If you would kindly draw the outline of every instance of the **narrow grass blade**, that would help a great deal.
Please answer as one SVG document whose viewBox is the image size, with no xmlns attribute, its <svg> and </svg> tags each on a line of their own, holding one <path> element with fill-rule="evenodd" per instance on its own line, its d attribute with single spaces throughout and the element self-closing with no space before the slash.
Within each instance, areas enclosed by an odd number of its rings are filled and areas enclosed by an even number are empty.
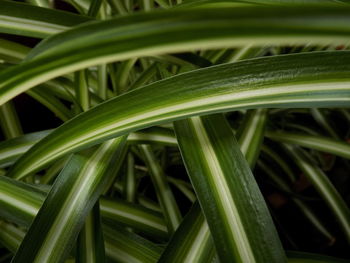
<svg viewBox="0 0 350 263">
<path fill-rule="evenodd" d="M 97 201 L 94 206 L 91 212 L 86 216 L 84 225 L 82 229 L 79 234 L 77 242 L 78 242 L 76 260 L 77 263 L 92 263 L 105 262 L 105 253 L 104 240 L 102 231 L 102 227 L 100 217 L 100 213 L 99 202 Z"/>
<path fill-rule="evenodd" d="M 332 137 L 336 139 L 340 139 L 339 135 L 337 133 L 332 126 L 329 119 L 326 115 L 322 109 L 321 109 L 314 108 L 310 109 L 311 114 L 314 118 L 315 120 L 323 129 L 325 131 Z"/>
<path fill-rule="evenodd" d="M 36 88 L 29 90 L 26 93 L 34 99 L 40 103 L 48 109 L 64 122 L 72 118 L 73 117 L 73 113 L 58 99 L 45 90 L 40 90 L 39 92 Z"/>
<path fill-rule="evenodd" d="M 130 71 L 133 67 L 137 60 L 137 58 L 133 58 L 122 62 L 120 63 L 115 77 L 116 79 L 116 90 L 117 94 L 121 94 L 125 92 L 126 90 L 129 78 L 129 73 Z"/>
<path fill-rule="evenodd" d="M 88 11 L 88 16 L 95 17 L 96 17 L 98 13 L 100 8 L 103 1 L 104 0 L 92 0 Z"/>
<path fill-rule="evenodd" d="M 168 176 L 167 178 L 168 182 L 172 184 L 183 194 L 192 202 L 194 202 L 196 199 L 196 197 L 193 191 L 192 192 L 192 187 L 188 187 L 186 182 L 186 185 L 183 180 L 178 179 Z"/>
<path fill-rule="evenodd" d="M 248 163 L 251 168 L 253 169 L 258 158 L 260 153 L 260 148 L 264 138 L 264 133 L 266 124 L 267 116 L 267 109 L 260 109 L 258 110 L 249 111 L 243 124 L 239 135 L 237 135 L 238 139 L 238 143 L 240 144 L 240 148 Z"/>
<path fill-rule="evenodd" d="M 0 125 L 3 132 L 5 136 L 5 138 L 9 139 L 14 138 L 19 136 L 23 133 L 21 125 L 16 111 L 12 101 L 10 101 L 0 106 Z"/>
<path fill-rule="evenodd" d="M 291 182 L 295 182 L 297 180 L 296 176 L 293 171 L 290 167 L 287 161 L 283 158 L 276 152 L 269 147 L 265 146 L 267 145 L 262 145 L 261 148 L 262 152 L 268 156 L 268 158 L 269 158 L 277 163 L 281 169 L 285 172 Z"/>
<path fill-rule="evenodd" d="M 220 261 L 225 262 L 233 261 L 238 262 L 285 262 L 285 256 L 276 231 L 263 198 L 247 163 L 239 149 L 239 145 L 235 139 L 230 127 L 222 115 L 214 115 L 205 117 L 196 117 L 186 120 L 175 122 L 175 129 L 183 159 L 212 234 Z"/>
<path fill-rule="evenodd" d="M 327 137 L 314 135 L 300 134 L 289 132 L 282 132 L 267 131 L 265 135 L 269 138 L 276 141 L 292 144 L 294 144 L 308 148 L 318 150 L 324 152 L 329 153 L 345 158 L 350 159 L 350 144 L 342 141 Z"/>
<path fill-rule="evenodd" d="M 107 170 L 115 161 L 115 150 L 125 142 L 126 138 L 124 136 L 116 139 L 108 141 L 103 144 L 91 155 L 91 151 L 73 155 L 56 180 L 38 214 L 35 218 L 29 230 L 15 256 L 12 262 L 62 262 L 66 257 L 82 226 L 85 217 L 96 201 L 99 195 L 103 190 L 104 184 L 110 175 Z"/>
<path fill-rule="evenodd" d="M 108 99 L 107 98 L 108 89 L 107 88 L 107 65 L 105 64 L 103 64 L 98 66 L 98 91 L 97 89 L 98 96 L 104 100 Z"/>
<path fill-rule="evenodd" d="M 82 71 L 75 72 L 75 83 L 77 102 L 78 100 L 79 105 L 83 111 L 87 111 L 89 109 L 90 105 L 90 99 L 88 87 L 86 72 L 85 70 L 80 70 Z"/>
<path fill-rule="evenodd" d="M 89 1 L 79 0 L 63 0 L 63 1 L 68 3 L 74 7 L 80 14 L 87 14 L 88 11 L 90 6 L 90 2 Z"/>
<path fill-rule="evenodd" d="M 17 2 L 2 0 L 0 7 L 0 32 L 3 33 L 13 34 L 33 37 L 44 38 L 60 32 L 78 24 L 91 20 L 90 18 L 66 12 L 57 10 L 39 7 Z"/>
<path fill-rule="evenodd" d="M 67 156 L 57 161 L 51 166 L 46 170 L 44 175 L 39 177 L 38 179 L 39 179 L 41 184 L 52 185 L 58 174 L 60 173 L 70 157 L 71 156 Z"/>
<path fill-rule="evenodd" d="M 181 221 L 181 214 L 178 205 L 170 187 L 167 181 L 164 173 L 157 159 L 154 154 L 152 149 L 150 145 L 140 145 L 140 149 L 145 158 L 145 161 L 149 169 L 152 182 L 156 192 L 158 200 L 161 206 L 162 210 L 167 222 L 168 229 L 170 233 L 174 233 Z"/>
<path fill-rule="evenodd" d="M 143 195 L 139 195 L 141 196 L 138 196 L 138 203 L 144 207 L 153 211 L 161 213 L 162 211 L 159 205 L 159 204 L 148 198 Z"/>
<path fill-rule="evenodd" d="M 107 0 L 113 11 L 118 14 L 123 15 L 127 14 L 127 10 L 123 2 L 124 1 L 112 0 Z"/>
<path fill-rule="evenodd" d="M 133 203 L 135 203 L 135 202 L 137 198 L 137 185 L 135 171 L 135 160 L 133 154 L 129 152 L 127 156 L 127 171 L 125 180 L 124 195 L 126 201 Z"/>
<path fill-rule="evenodd" d="M 9 175 L 19 179 L 37 170 L 63 155 L 116 136 L 122 135 L 139 129 L 195 115 L 226 111 L 245 108 L 289 107 L 312 107 L 316 105 L 326 107 L 339 107 L 348 105 L 350 100 L 350 78 L 348 73 L 350 69 L 350 52 L 342 51 L 340 52 L 314 52 L 254 59 L 197 70 L 166 79 L 132 91 L 103 103 L 67 122 L 44 139 L 23 156 L 19 162 L 12 168 Z"/>
<path fill-rule="evenodd" d="M 127 90 L 132 90 L 141 86 L 145 84 L 156 74 L 157 70 L 157 63 L 154 63 L 146 69 L 133 83 L 129 86 Z"/>
</svg>

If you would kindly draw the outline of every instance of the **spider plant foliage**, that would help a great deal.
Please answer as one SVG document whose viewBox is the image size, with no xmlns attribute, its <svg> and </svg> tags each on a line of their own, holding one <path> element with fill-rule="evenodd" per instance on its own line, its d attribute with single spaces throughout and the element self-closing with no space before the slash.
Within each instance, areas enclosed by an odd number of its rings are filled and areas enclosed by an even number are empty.
<svg viewBox="0 0 350 263">
<path fill-rule="evenodd" d="M 19 1 L 1 0 L 0 8 L 0 262 L 190 262 L 240 262 L 244 263 L 321 262 L 348 262 L 347 249 L 350 243 L 350 211 L 349 207 L 350 133 L 350 6 L 344 1 L 286 1 L 142 0 L 29 0 Z"/>
</svg>

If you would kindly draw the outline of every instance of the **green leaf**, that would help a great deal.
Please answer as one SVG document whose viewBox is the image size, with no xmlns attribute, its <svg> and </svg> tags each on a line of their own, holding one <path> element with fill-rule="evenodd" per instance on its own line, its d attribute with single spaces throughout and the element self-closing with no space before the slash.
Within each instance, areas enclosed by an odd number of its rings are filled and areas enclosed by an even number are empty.
<svg viewBox="0 0 350 263">
<path fill-rule="evenodd" d="M 28 134 L 9 140 L 4 141 L 0 143 L 0 167 L 6 167 L 10 165 L 16 160 L 31 147 L 38 141 L 49 134 L 52 130 L 45 130 L 47 131 L 42 131 Z"/>
<path fill-rule="evenodd" d="M 142 145 L 138 146 L 143 155 L 148 168 L 149 168 L 151 179 L 154 187 L 156 191 L 157 197 L 161 207 L 167 223 L 168 229 L 170 233 L 174 233 L 181 221 L 181 214 L 178 205 L 171 189 L 166 179 L 164 172 L 161 167 L 154 154 L 151 145 Z"/>
<path fill-rule="evenodd" d="M 309 6 L 305 5 L 301 8 L 291 6 L 287 9 L 283 7 L 258 7 L 254 6 L 235 8 L 220 8 L 184 10 L 165 10 L 161 12 L 150 12 L 120 17 L 106 21 L 87 23 L 76 28 L 55 35 L 32 50 L 27 62 L 0 73 L 0 104 L 2 104 L 25 90 L 58 76 L 94 65 L 143 56 L 157 55 L 172 52 L 188 51 L 193 49 L 216 48 L 254 43 L 255 45 L 270 44 L 276 45 L 285 43 L 304 44 L 316 43 L 321 44 L 343 43 L 349 40 L 350 27 L 349 6 Z M 65 21 L 63 15 L 59 17 Z"/>
<path fill-rule="evenodd" d="M 146 129 L 141 131 L 130 133 L 128 137 L 128 143 L 139 144 L 146 143 L 151 144 L 158 143 L 156 144 L 161 144 L 169 146 L 177 146 L 177 141 L 174 132 L 168 129 L 157 127 L 151 127 L 153 128 Z"/>
<path fill-rule="evenodd" d="M 0 225 L 1 229 L 0 234 L 0 243 L 4 245 L 7 249 L 13 253 L 15 253 L 19 246 L 25 235 L 25 232 L 14 225 L 6 222 L 4 221 L 0 221 Z"/>
<path fill-rule="evenodd" d="M 261 148 L 262 152 L 269 158 L 279 165 L 279 166 L 284 172 L 288 177 L 290 182 L 294 182 L 296 181 L 296 177 L 293 171 L 288 164 L 287 160 L 286 160 L 279 155 L 279 154 L 269 147 L 265 146 L 267 145 L 262 145 Z"/>
<path fill-rule="evenodd" d="M 285 256 L 276 231 L 263 198 L 251 172 L 248 164 L 239 149 L 239 145 L 235 139 L 230 127 L 222 115 L 196 117 L 186 120 L 175 122 L 175 129 L 181 151 L 187 170 L 208 223 L 221 262 L 285 262 Z"/>
<path fill-rule="evenodd" d="M 22 129 L 16 110 L 12 101 L 10 101 L 0 106 L 0 125 L 3 132 L 6 138 L 9 139 L 14 138 L 19 136 L 23 133 Z"/>
<path fill-rule="evenodd" d="M 137 202 L 136 201 L 137 193 L 137 184 L 135 170 L 135 160 L 134 156 L 130 151 L 127 156 L 127 170 L 126 175 L 124 181 L 124 190 L 123 194 L 126 201 L 133 203 Z"/>
<path fill-rule="evenodd" d="M 251 168 L 253 169 L 258 158 L 260 153 L 260 148 L 264 138 L 264 134 L 267 118 L 267 109 L 258 109 L 260 110 L 255 110 L 247 112 L 244 122 L 242 125 L 242 129 L 240 133 L 237 137 L 239 138 L 238 143 L 240 144 L 240 148 L 248 163 Z"/>
<path fill-rule="evenodd" d="M 192 203 L 196 201 L 196 197 L 192 189 L 192 185 L 180 179 L 172 178 L 174 177 L 167 176 L 167 181 L 172 184 L 184 195 L 189 199 Z"/>
<path fill-rule="evenodd" d="M 41 207 L 46 197 L 46 192 L 37 188 L 38 186 L 30 185 L 4 176 L 0 176 L 0 187 L 1 205 L 0 216 L 7 220 L 13 221 L 20 225 L 29 226 Z M 101 212 L 103 219 L 112 223 L 124 225 L 132 228 L 146 235 L 155 237 L 161 239 L 165 239 L 168 237 L 167 228 L 162 215 L 159 213 L 136 204 L 134 204 L 115 198 L 113 200 L 106 198 L 100 198 Z"/>
<path fill-rule="evenodd" d="M 33 146 L 37 142 L 41 139 L 48 135 L 48 134 L 54 130 L 43 130 L 43 131 L 26 134 L 22 136 L 12 139 L 0 142 L 0 168 L 9 166 L 13 164 L 16 160 Z M 132 144 L 145 143 L 158 144 L 172 146 L 177 146 L 177 142 L 176 138 L 174 134 L 171 130 L 157 127 L 152 127 L 152 128 L 130 134 L 127 139 L 128 143 Z"/>
<path fill-rule="evenodd" d="M 16 181 L 10 178 L 4 176 L 0 176 L 0 216 L 6 220 L 10 220 L 20 225 L 29 226 L 37 212 L 42 203 L 44 196 L 42 192 L 35 187 L 28 184 L 22 182 Z"/>
<path fill-rule="evenodd" d="M 76 258 L 78 263 L 84 263 L 105 262 L 105 253 L 104 240 L 102 231 L 102 227 L 100 217 L 100 213 L 99 202 L 97 201 L 94 206 L 91 212 L 86 216 L 84 225 L 78 236 L 78 245 Z"/>
<path fill-rule="evenodd" d="M 92 0 L 88 11 L 88 15 L 94 17 L 96 17 L 98 13 L 100 8 L 101 8 L 101 5 L 103 1 L 101 0 Z"/>
<path fill-rule="evenodd" d="M 96 201 L 110 175 L 108 171 L 118 157 L 115 153 L 117 148 L 121 146 L 125 141 L 125 136 L 120 138 L 108 141 L 103 144 L 91 155 L 91 151 L 73 155 L 64 168 L 56 180 L 38 214 L 35 218 L 13 260 L 13 262 L 62 262 L 69 252 L 72 244 L 75 240 L 84 222 L 85 217 Z"/>
<path fill-rule="evenodd" d="M 75 84 L 76 91 L 76 95 L 79 105 L 83 111 L 85 111 L 89 109 L 90 105 L 90 98 L 89 94 L 87 78 L 85 69 L 77 72 L 75 72 L 75 78 L 76 86 Z"/>
<path fill-rule="evenodd" d="M 147 263 L 151 263 L 156 262 L 160 255 L 162 249 L 151 242 L 133 233 L 131 233 L 123 229 L 116 227 L 111 227 L 107 225 L 103 225 L 103 230 L 105 237 L 105 245 L 108 258 L 123 263 L 131 263 L 133 262 L 138 263 L 142 262 Z M 15 253 L 19 246 L 25 235 L 25 232 L 12 224 L 0 221 L 1 230 L 0 233 L 0 243 L 2 244 L 13 253 Z"/>
<path fill-rule="evenodd" d="M 50 93 L 45 87 L 42 87 L 42 89 L 33 88 L 25 92 L 33 98 L 46 107 L 51 111 L 59 118 L 63 121 L 66 121 L 72 118 L 73 116 L 72 112 L 57 98 Z"/>
<path fill-rule="evenodd" d="M 169 243 L 162 254 L 162 255 L 158 262 L 162 263 L 169 262 L 187 262 L 196 263 L 211 262 L 216 251 L 214 245 L 209 229 L 208 225 L 202 212 L 198 202 L 196 202 L 184 219 L 172 237 Z"/>
<path fill-rule="evenodd" d="M 32 3 L 34 5 L 42 7 L 50 8 L 51 6 L 50 1 L 48 0 L 27 0 L 27 2 Z"/>
<path fill-rule="evenodd" d="M 110 219 L 124 225 L 132 227 L 134 229 L 142 232 L 149 236 L 164 239 L 168 237 L 167 227 L 163 218 L 161 214 L 148 209 L 136 204 L 134 204 L 117 199 L 118 200 L 101 199 L 101 213 L 104 219 Z"/>
<path fill-rule="evenodd" d="M 321 127 L 332 137 L 336 139 L 340 139 L 339 135 L 337 133 L 332 126 L 329 119 L 326 115 L 322 109 L 313 108 L 311 109 L 310 110 L 311 114 L 315 120 L 319 125 Z"/>
<path fill-rule="evenodd" d="M 267 110 L 257 110 L 248 112 L 243 123 L 240 128 L 239 140 L 238 141 L 241 146 L 241 150 L 250 165 L 251 169 L 255 163 L 260 152 L 260 147 L 264 137 L 265 126 L 267 119 Z M 334 237 L 332 236 L 324 225 L 308 206 L 302 200 L 292 197 L 291 199 L 294 203 L 309 220 L 318 230 L 332 242 L 334 242 Z M 260 160 L 258 160 L 258 164 L 269 176 L 273 181 L 276 184 L 283 190 L 289 193 L 293 193 L 293 190 L 284 179 L 273 171 L 270 167 L 266 165 Z M 266 146 L 262 148 L 274 159 L 283 167 L 285 171 L 292 173 L 288 165 L 285 161 L 278 156 Z"/>
<path fill-rule="evenodd" d="M 0 7 L 0 32 L 3 33 L 13 34 L 33 37 L 44 38 L 62 31 L 66 30 L 75 25 L 89 21 L 91 18 L 86 17 L 62 11 L 51 9 L 38 7 L 22 3 L 12 1 L 2 0 Z"/>
<path fill-rule="evenodd" d="M 30 49 L 29 47 L 19 44 L 18 43 L 3 39 L 0 39 L 0 58 L 10 63 L 17 63 L 23 60 L 28 53 L 29 53 Z"/>
<path fill-rule="evenodd" d="M 123 263 L 152 263 L 157 262 L 158 259 L 162 250 L 160 247 L 158 247 L 149 241 L 135 234 L 119 228 L 115 227 L 112 228 L 104 225 L 104 230 L 106 242 L 106 252 L 109 257 L 118 262 Z"/>
<path fill-rule="evenodd" d="M 294 144 L 308 148 L 318 150 L 324 152 L 329 153 L 345 158 L 350 159 L 350 144 L 342 141 L 327 137 L 315 135 L 297 134 L 297 133 L 277 131 L 278 132 L 271 131 L 267 131 L 265 135 L 269 138 L 276 141 L 292 144 Z"/>
<path fill-rule="evenodd" d="M 26 153 L 11 170 L 9 175 L 18 179 L 38 170 L 54 160 L 66 154 L 113 137 L 119 136 L 143 128 L 195 115 L 226 111 L 245 108 L 276 107 L 311 107 L 317 105 L 327 107 L 338 107 L 348 105 L 350 100 L 350 78 L 348 73 L 350 69 L 350 52 L 316 52 L 291 55 L 259 58 L 197 70 L 166 79 L 132 91 L 103 103 L 65 123 Z"/>
</svg>

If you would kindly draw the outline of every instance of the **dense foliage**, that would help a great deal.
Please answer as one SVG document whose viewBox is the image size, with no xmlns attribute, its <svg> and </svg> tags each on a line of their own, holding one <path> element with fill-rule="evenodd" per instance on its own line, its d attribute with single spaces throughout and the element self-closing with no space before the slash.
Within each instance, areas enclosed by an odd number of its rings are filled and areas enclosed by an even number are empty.
<svg viewBox="0 0 350 263">
<path fill-rule="evenodd" d="M 17 1 L 1 0 L 0 8 L 0 262 L 243 262 L 348 262 L 350 238 L 350 110 L 350 50 L 350 5 L 343 1 L 264 0 L 260 1 L 170 0 L 38 0 Z"/>
</svg>

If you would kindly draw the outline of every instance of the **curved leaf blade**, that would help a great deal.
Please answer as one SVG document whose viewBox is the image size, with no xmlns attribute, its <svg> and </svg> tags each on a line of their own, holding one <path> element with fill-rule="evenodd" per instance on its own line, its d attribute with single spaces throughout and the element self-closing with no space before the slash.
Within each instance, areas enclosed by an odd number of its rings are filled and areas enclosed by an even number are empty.
<svg viewBox="0 0 350 263">
<path fill-rule="evenodd" d="M 4 103 L 10 99 L 30 88 L 58 76 L 95 65 L 142 56 L 163 54 L 169 52 L 178 52 L 204 48 L 217 48 L 251 43 L 253 38 L 255 45 L 293 43 L 297 44 L 314 43 L 320 44 L 341 43 L 348 42 L 350 33 L 350 19 L 348 15 L 350 7 L 344 6 L 319 6 L 312 5 L 300 7 L 271 7 L 265 8 L 256 6 L 237 8 L 221 8 L 185 10 L 165 10 L 161 12 L 150 12 L 121 17 L 105 21 L 92 23 L 56 35 L 34 49 L 29 57 L 35 58 L 5 71 L 0 74 L 0 104 Z"/>
<path fill-rule="evenodd" d="M 124 94 L 99 105 L 67 122 L 37 144 L 19 160 L 10 172 L 10 176 L 20 179 L 28 174 L 38 170 L 45 165 L 63 155 L 116 136 L 122 135 L 143 128 L 195 115 L 226 111 L 245 108 L 292 107 L 332 106 L 336 107 L 348 105 L 350 101 L 350 78 L 348 73 L 350 69 L 350 52 L 338 52 L 304 53 L 292 55 L 268 57 L 221 65 L 193 71 L 160 81 Z"/>
<path fill-rule="evenodd" d="M 62 11 L 34 6 L 23 3 L 18 3 L 18 2 L 2 0 L 0 7 L 0 32 L 3 33 L 13 34 L 32 37 L 44 38 L 68 29 L 72 26 L 92 20 L 91 18 L 78 15 Z"/>
<path fill-rule="evenodd" d="M 53 131 L 54 130 L 44 130 L 42 131 L 36 132 L 23 135 L 13 139 L 7 140 L 0 142 L 0 168 L 11 166 L 16 160 L 33 146 L 33 145 Z M 148 143 L 149 144 L 158 144 L 170 146 L 177 146 L 177 141 L 174 133 L 170 130 L 162 128 L 154 127 L 149 129 L 128 134 L 127 142 L 130 144 Z"/>
<path fill-rule="evenodd" d="M 295 133 L 287 132 L 280 132 L 268 131 L 264 134 L 269 138 L 276 141 L 292 144 L 294 144 L 305 147 L 336 155 L 345 158 L 350 159 L 350 144 L 342 141 L 327 137 L 314 135 L 299 134 Z"/>
</svg>

